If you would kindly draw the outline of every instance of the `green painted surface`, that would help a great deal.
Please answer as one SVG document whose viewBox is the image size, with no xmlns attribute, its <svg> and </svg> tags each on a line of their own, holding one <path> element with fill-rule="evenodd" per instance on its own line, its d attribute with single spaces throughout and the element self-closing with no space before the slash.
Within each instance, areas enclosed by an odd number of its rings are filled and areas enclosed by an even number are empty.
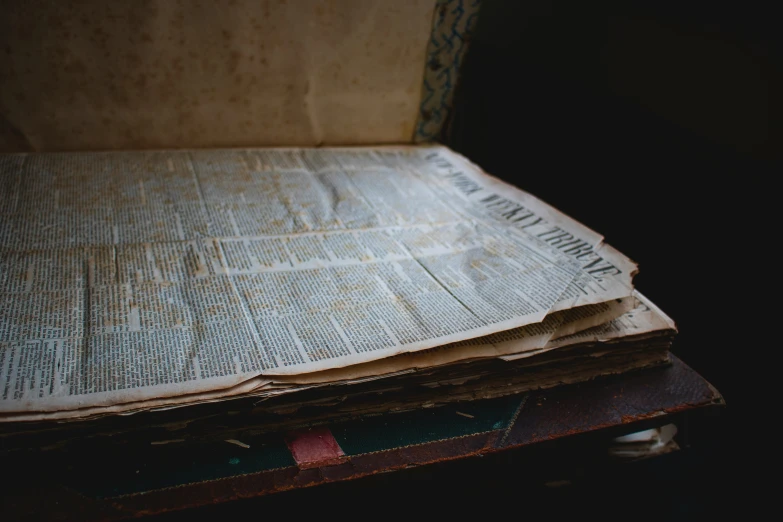
<svg viewBox="0 0 783 522">
<path fill-rule="evenodd" d="M 367 417 L 358 420 L 335 424 L 330 427 L 335 438 L 347 455 L 355 455 L 442 440 L 499 429 L 505 429 L 522 398 L 517 396 L 470 402 L 429 409 Z"/>
<path fill-rule="evenodd" d="M 270 470 L 296 464 L 281 434 L 272 436 L 241 437 L 241 442 L 251 447 L 245 448 L 223 441 L 198 444 L 190 443 L 172 443 L 139 448 L 124 454 L 113 453 L 111 459 L 99 458 L 92 461 L 83 460 L 75 464 L 73 487 L 86 495 L 96 497 L 113 497 Z M 506 428 L 521 401 L 521 395 L 496 399 L 470 402 L 408 412 L 379 415 L 330 425 L 330 429 L 347 456 L 386 450 Z"/>
<path fill-rule="evenodd" d="M 79 475 L 84 479 L 73 486 L 85 494 L 98 497 L 110 497 L 160 489 L 184 484 L 207 481 L 295 465 L 295 461 L 281 437 L 244 438 L 240 441 L 251 447 L 245 448 L 223 441 L 201 444 L 172 443 L 160 446 L 150 446 L 149 450 L 138 451 L 132 456 L 119 456 L 111 461 L 86 463 Z"/>
</svg>

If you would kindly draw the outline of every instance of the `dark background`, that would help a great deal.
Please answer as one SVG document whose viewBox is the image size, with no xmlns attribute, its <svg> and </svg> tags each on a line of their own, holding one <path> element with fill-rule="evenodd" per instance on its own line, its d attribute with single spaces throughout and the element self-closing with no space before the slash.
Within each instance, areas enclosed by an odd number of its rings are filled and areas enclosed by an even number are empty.
<svg viewBox="0 0 783 522">
<path fill-rule="evenodd" d="M 538 0 L 522 2 L 484 0 L 475 34 L 466 57 L 453 115 L 442 140 L 493 174 L 532 193 L 604 235 L 607 242 L 640 264 L 635 286 L 678 322 L 679 333 L 672 351 L 716 386 L 728 403 L 719 420 L 698 424 L 686 450 L 661 462 L 636 466 L 627 476 L 607 475 L 557 496 L 565 502 L 585 502 L 597 489 L 615 490 L 615 505 L 645 503 L 645 512 L 671 517 L 724 514 L 730 506 L 748 511 L 758 506 L 748 498 L 760 487 L 748 472 L 764 466 L 763 440 L 770 440 L 763 428 L 771 412 L 762 410 L 775 380 L 764 377 L 777 345 L 771 334 L 777 321 L 761 309 L 775 300 L 776 277 L 774 209 L 781 163 L 783 67 L 779 29 L 772 3 L 751 2 L 663 1 L 654 2 Z"/>
<path fill-rule="evenodd" d="M 780 173 L 783 131 L 783 65 L 777 23 L 770 7 L 747 2 L 729 4 L 701 1 L 678 2 L 665 0 L 656 2 L 537 0 L 522 2 L 484 0 L 463 69 L 452 116 L 442 140 L 489 172 L 532 193 L 604 235 L 607 242 L 640 264 L 635 284 L 678 323 L 680 333 L 674 351 L 722 391 L 730 404 L 742 392 L 736 362 L 762 350 L 764 324 L 754 321 L 772 283 L 761 278 L 774 279 L 774 222 L 769 206 L 775 199 L 775 176 Z"/>
</svg>

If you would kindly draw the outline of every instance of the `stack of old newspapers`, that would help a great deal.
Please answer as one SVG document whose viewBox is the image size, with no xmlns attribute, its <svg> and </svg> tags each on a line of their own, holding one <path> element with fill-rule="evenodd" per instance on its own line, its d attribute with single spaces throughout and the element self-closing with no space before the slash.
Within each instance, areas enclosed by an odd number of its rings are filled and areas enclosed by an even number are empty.
<svg viewBox="0 0 783 522">
<path fill-rule="evenodd" d="M 205 402 L 230 406 L 236 399 L 251 398 L 254 408 L 294 418 L 302 410 L 318 415 L 395 411 L 510 394 L 665 364 L 676 328 L 672 320 L 633 288 L 636 264 L 604 242 L 605 238 L 528 193 L 500 181 L 445 146 L 403 146 L 328 148 L 281 148 L 0 155 L 0 422 L 19 424 L 74 421 L 142 412 L 194 408 Z"/>
</svg>

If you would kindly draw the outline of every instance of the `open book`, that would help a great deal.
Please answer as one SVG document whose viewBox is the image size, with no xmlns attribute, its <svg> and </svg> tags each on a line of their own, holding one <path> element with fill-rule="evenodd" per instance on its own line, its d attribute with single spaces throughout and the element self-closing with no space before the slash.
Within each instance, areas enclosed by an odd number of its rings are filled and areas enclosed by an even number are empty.
<svg viewBox="0 0 783 522">
<path fill-rule="evenodd" d="M 351 397 L 350 411 L 378 411 L 507 394 L 665 363 L 675 328 L 674 322 L 633 288 L 636 264 L 603 241 L 602 236 L 527 193 L 492 177 L 445 146 L 396 146 L 332 148 L 277 148 L 80 153 L 16 154 L 0 156 L 0 181 L 5 201 L 0 224 L 0 422 L 82 419 L 253 396 L 269 411 L 294 411 L 306 404 L 328 404 Z M 379 400 L 378 390 L 396 390 Z"/>
</svg>

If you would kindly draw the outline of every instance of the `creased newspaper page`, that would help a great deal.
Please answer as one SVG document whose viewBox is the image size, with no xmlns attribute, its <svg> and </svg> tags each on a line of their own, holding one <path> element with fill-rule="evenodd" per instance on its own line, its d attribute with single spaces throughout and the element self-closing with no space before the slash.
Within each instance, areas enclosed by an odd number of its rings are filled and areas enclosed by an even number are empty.
<svg viewBox="0 0 783 522">
<path fill-rule="evenodd" d="M 604 244 L 602 237 L 526 193 L 489 176 L 444 146 L 372 148 L 219 150 L 1 155 L 0 182 L 4 203 L 0 225 L 0 290 L 3 299 L 0 314 L 0 412 L 49 411 L 102 406 L 227 389 L 260 375 L 291 375 L 336 368 L 479 337 L 542 321 L 550 312 L 630 296 L 636 264 Z"/>
<path fill-rule="evenodd" d="M 639 300 L 636 307 L 617 318 L 604 324 L 599 325 L 552 340 L 547 347 L 552 349 L 573 344 L 592 342 L 608 343 L 619 340 L 640 339 L 649 336 L 673 335 L 678 331 L 675 322 L 659 308 L 639 292 L 635 290 L 634 294 Z M 508 361 L 517 360 L 532 355 L 532 353 L 519 353 L 500 357 Z"/>
<path fill-rule="evenodd" d="M 550 314 L 542 322 L 475 339 L 410 353 L 406 353 L 369 362 L 324 371 L 293 375 L 275 376 L 272 380 L 261 377 L 247 380 L 236 386 L 227 389 L 105 406 L 54 412 L 25 414 L 11 413 L 9 418 L 15 420 L 34 420 L 94 417 L 99 415 L 131 413 L 153 409 L 162 409 L 192 404 L 216 401 L 239 396 L 250 395 L 264 397 L 281 388 L 288 388 L 292 391 L 300 391 L 308 385 L 329 383 L 342 384 L 352 384 L 446 365 L 462 361 L 496 357 L 523 352 L 540 353 L 553 343 L 554 339 L 613 320 L 635 307 L 639 301 L 631 297 Z"/>
<path fill-rule="evenodd" d="M 635 308 L 638 302 L 633 298 L 626 298 L 551 314 L 542 322 L 478 338 L 411 353 L 407 353 L 361 364 L 319 372 L 286 376 L 276 378 L 276 382 L 304 384 L 323 383 L 353 380 L 387 375 L 399 372 L 432 368 L 465 361 L 501 357 L 523 353 L 540 353 L 555 344 L 556 339 L 583 330 L 606 324 L 620 317 L 626 312 Z"/>
</svg>

